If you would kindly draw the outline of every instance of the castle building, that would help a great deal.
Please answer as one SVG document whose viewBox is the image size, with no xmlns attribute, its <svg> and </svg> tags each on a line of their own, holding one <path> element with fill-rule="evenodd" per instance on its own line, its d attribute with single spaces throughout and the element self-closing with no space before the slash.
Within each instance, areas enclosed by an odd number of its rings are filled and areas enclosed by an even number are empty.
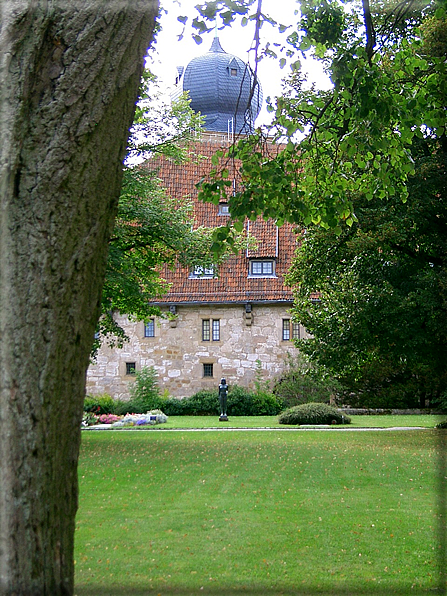
<svg viewBox="0 0 447 596">
<path fill-rule="evenodd" d="M 293 301 L 291 289 L 286 287 L 284 278 L 290 266 L 296 244 L 296 238 L 291 225 L 276 226 L 274 222 L 259 219 L 245 223 L 247 235 L 255 239 L 254 245 L 226 260 L 219 268 L 219 272 L 199 265 L 192 270 L 179 267 L 174 271 L 164 271 L 163 276 L 171 285 L 169 293 L 153 301 L 170 314 L 172 318 L 154 318 L 147 322 L 129 322 L 126 316 L 117 314 L 117 319 L 130 338 L 121 349 L 102 346 L 87 376 L 87 393 L 94 394 L 106 392 L 117 398 L 126 398 L 137 371 L 147 365 L 157 369 L 160 388 L 177 397 L 189 396 L 201 389 L 216 388 L 222 376 L 230 383 L 251 388 L 261 369 L 265 381 L 281 374 L 287 355 L 297 353 L 292 340 L 304 335 L 304 328 L 292 322 L 290 312 Z M 208 53 L 192 60 L 185 69 L 178 69 L 177 88 L 179 93 L 188 89 L 192 108 L 205 116 L 205 131 L 196 150 L 201 159 L 179 165 L 158 157 L 145 165 L 156 170 L 170 196 L 189 197 L 194 201 L 194 226 L 216 227 L 225 224 L 230 214 L 226 202 L 216 205 L 197 202 L 197 183 L 212 170 L 211 158 L 218 149 L 229 146 L 234 134 L 249 134 L 261 107 L 262 91 L 250 67 L 237 57 L 225 52 L 216 37 Z"/>
</svg>

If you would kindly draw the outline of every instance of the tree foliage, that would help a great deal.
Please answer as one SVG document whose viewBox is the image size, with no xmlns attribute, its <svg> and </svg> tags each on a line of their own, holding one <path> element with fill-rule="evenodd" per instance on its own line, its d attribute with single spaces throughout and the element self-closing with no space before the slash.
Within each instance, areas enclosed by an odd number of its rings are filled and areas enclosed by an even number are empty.
<svg viewBox="0 0 447 596">
<path fill-rule="evenodd" d="M 270 104 L 273 124 L 250 137 L 240 139 L 227 152 L 228 161 L 241 160 L 237 192 L 230 199 L 230 210 L 233 217 L 241 219 L 260 215 L 307 225 L 315 223 L 339 233 L 341 220 L 350 225 L 355 221 L 354 197 L 389 199 L 397 195 L 404 201 L 408 195 L 407 180 L 415 171 L 410 149 L 415 139 L 427 136 L 445 138 L 445 47 L 443 43 L 446 20 L 444 7 L 434 1 L 416 4 L 410 0 L 397 5 L 350 2 L 307 0 L 301 3 L 301 17 L 294 31 L 288 31 L 287 43 L 302 60 L 308 54 L 323 62 L 334 86 L 324 91 L 306 87 L 297 59 L 293 64 L 293 72 L 285 83 L 283 95 Z M 216 168 L 210 179 L 202 185 L 200 197 L 204 200 L 216 201 L 226 193 L 228 169 Z M 282 145 L 271 148 L 271 137 Z"/>
<path fill-rule="evenodd" d="M 175 267 L 178 262 L 185 266 L 193 266 L 199 262 L 204 266 L 210 266 L 214 263 L 210 249 L 212 231 L 201 227 L 192 229 L 191 224 L 193 217 L 192 205 L 189 201 L 169 197 L 155 173 L 144 168 L 125 168 L 117 216 L 113 235 L 110 240 L 108 262 L 102 297 L 102 316 L 98 324 L 99 336 L 96 341 L 97 345 L 106 335 L 110 344 L 117 342 L 119 346 L 126 337 L 124 330 L 119 326 L 114 317 L 115 312 L 126 314 L 135 319 L 142 320 L 161 314 L 160 309 L 152 304 L 153 299 L 164 294 L 170 289 L 162 274 L 163 266 Z"/>
<path fill-rule="evenodd" d="M 303 232 L 288 282 L 296 288 L 294 314 L 314 337 L 300 343 L 300 349 L 314 361 L 332 371 L 350 390 L 357 393 L 357 400 L 370 405 L 417 405 L 440 395 L 447 385 L 447 192 L 445 176 L 446 156 L 437 140 L 427 139 L 417 141 L 413 149 L 415 175 L 408 182 L 408 201 L 404 204 L 396 195 L 385 202 L 376 197 L 369 201 L 362 195 L 353 201 L 357 219 L 352 225 L 342 224 L 340 234 L 313 225 Z M 321 299 L 317 302 L 310 300 L 310 292 L 320 291 Z"/>
<path fill-rule="evenodd" d="M 298 286 L 296 314 L 315 336 L 301 348 L 353 388 L 381 393 L 382 399 L 405 399 L 410 392 L 421 397 L 437 395 L 445 385 L 445 214 L 443 206 L 446 153 L 446 1 L 438 0 L 391 2 L 379 1 L 301 0 L 297 26 L 287 28 L 287 44 L 294 61 L 282 95 L 270 103 L 273 123 L 250 137 L 239 139 L 226 153 L 229 166 L 233 160 L 241 161 L 237 191 L 230 199 L 230 212 L 235 219 L 262 216 L 297 224 L 306 230 L 290 280 Z M 333 86 L 328 91 L 309 87 L 299 67 L 307 55 L 322 62 Z M 216 202 L 227 192 L 229 167 L 216 168 L 201 187 L 200 198 Z M 322 291 L 322 300 L 316 305 L 309 300 L 309 292 Z M 264 22 L 257 3 L 258 27 Z M 224 245 L 226 230 L 221 230 L 220 239 Z"/>
</svg>

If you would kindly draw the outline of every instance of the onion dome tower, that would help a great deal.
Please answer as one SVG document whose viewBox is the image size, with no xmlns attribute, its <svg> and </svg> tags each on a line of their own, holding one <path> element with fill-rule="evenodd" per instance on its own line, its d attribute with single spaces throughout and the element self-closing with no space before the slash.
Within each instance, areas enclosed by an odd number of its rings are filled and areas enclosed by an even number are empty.
<svg viewBox="0 0 447 596">
<path fill-rule="evenodd" d="M 262 90 L 260 85 L 249 65 L 237 57 L 224 51 L 217 36 L 215 37 L 209 51 L 205 54 L 190 61 L 185 70 L 178 69 L 179 75 L 177 81 L 179 91 L 188 91 L 191 102 L 191 108 L 205 116 L 204 130 L 226 133 L 247 134 L 253 132 L 255 120 L 261 108 L 262 102 Z"/>
</svg>

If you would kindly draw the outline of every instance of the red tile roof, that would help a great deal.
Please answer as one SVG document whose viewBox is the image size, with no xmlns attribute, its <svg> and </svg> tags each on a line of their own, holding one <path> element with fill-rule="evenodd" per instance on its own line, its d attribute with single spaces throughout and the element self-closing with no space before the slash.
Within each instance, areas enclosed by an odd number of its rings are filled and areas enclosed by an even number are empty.
<svg viewBox="0 0 447 596">
<path fill-rule="evenodd" d="M 292 302 L 293 296 L 291 290 L 284 285 L 284 277 L 290 266 L 296 244 L 296 236 L 290 223 L 278 228 L 272 220 L 266 221 L 260 219 L 245 223 L 250 236 L 256 239 L 257 245 L 230 258 L 221 265 L 218 278 L 190 278 L 190 270 L 179 266 L 174 272 L 166 268 L 162 273 L 162 277 L 172 284 L 169 293 L 153 301 L 157 303 L 173 304 L 186 303 L 213 303 L 268 302 L 273 301 Z M 180 165 L 159 157 L 147 163 L 147 167 L 158 170 L 158 174 L 170 195 L 180 198 L 187 197 L 193 200 L 195 225 L 213 227 L 223 225 L 227 220 L 227 216 L 219 215 L 218 206 L 198 201 L 196 184 L 213 169 L 210 158 L 219 148 L 227 146 L 225 135 L 208 135 L 193 148 L 200 156 Z M 251 258 L 262 259 L 274 259 L 276 263 L 275 277 L 249 277 L 249 262 Z"/>
</svg>

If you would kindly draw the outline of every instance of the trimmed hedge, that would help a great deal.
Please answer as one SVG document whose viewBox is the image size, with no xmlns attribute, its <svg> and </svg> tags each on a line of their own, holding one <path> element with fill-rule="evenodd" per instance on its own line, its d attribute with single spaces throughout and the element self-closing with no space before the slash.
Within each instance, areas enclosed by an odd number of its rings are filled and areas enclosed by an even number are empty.
<svg viewBox="0 0 447 596">
<path fill-rule="evenodd" d="M 156 382 L 156 377 L 152 369 L 143 369 L 138 375 L 131 393 L 131 399 L 127 401 L 113 400 L 109 395 L 102 398 L 86 398 L 84 405 L 84 411 L 99 414 L 113 413 L 119 415 L 124 415 L 128 413 L 142 414 L 151 410 L 160 409 L 168 416 L 218 416 L 220 411 L 217 391 L 202 390 L 188 397 L 182 399 L 171 397 L 167 398 L 160 395 Z M 251 392 L 237 385 L 230 386 L 227 405 L 227 412 L 229 416 L 276 416 L 284 409 L 283 401 L 276 396 L 266 391 Z"/>
<path fill-rule="evenodd" d="M 97 415 L 107 414 L 111 414 L 115 413 L 115 409 L 116 403 L 111 396 L 107 394 L 96 396 L 86 396 L 84 400 L 84 404 L 83 408 L 84 412 L 88 412 L 93 413 Z"/>
<path fill-rule="evenodd" d="M 237 385 L 230 387 L 227 404 L 227 412 L 229 416 L 243 416 L 276 415 L 280 413 L 283 408 L 283 403 L 275 396 L 271 394 L 263 392 L 253 393 Z M 187 415 L 190 416 L 215 416 L 219 415 L 219 403 L 217 391 L 201 390 L 193 395 L 182 399 L 172 398 L 165 400 L 161 409 L 169 416 Z"/>
<path fill-rule="evenodd" d="M 292 425 L 311 424 L 315 425 L 348 424 L 352 421 L 348 416 L 344 415 L 336 408 L 327 404 L 321 403 L 308 403 L 293 407 L 287 410 L 280 415 L 278 420 L 280 424 Z"/>
</svg>

